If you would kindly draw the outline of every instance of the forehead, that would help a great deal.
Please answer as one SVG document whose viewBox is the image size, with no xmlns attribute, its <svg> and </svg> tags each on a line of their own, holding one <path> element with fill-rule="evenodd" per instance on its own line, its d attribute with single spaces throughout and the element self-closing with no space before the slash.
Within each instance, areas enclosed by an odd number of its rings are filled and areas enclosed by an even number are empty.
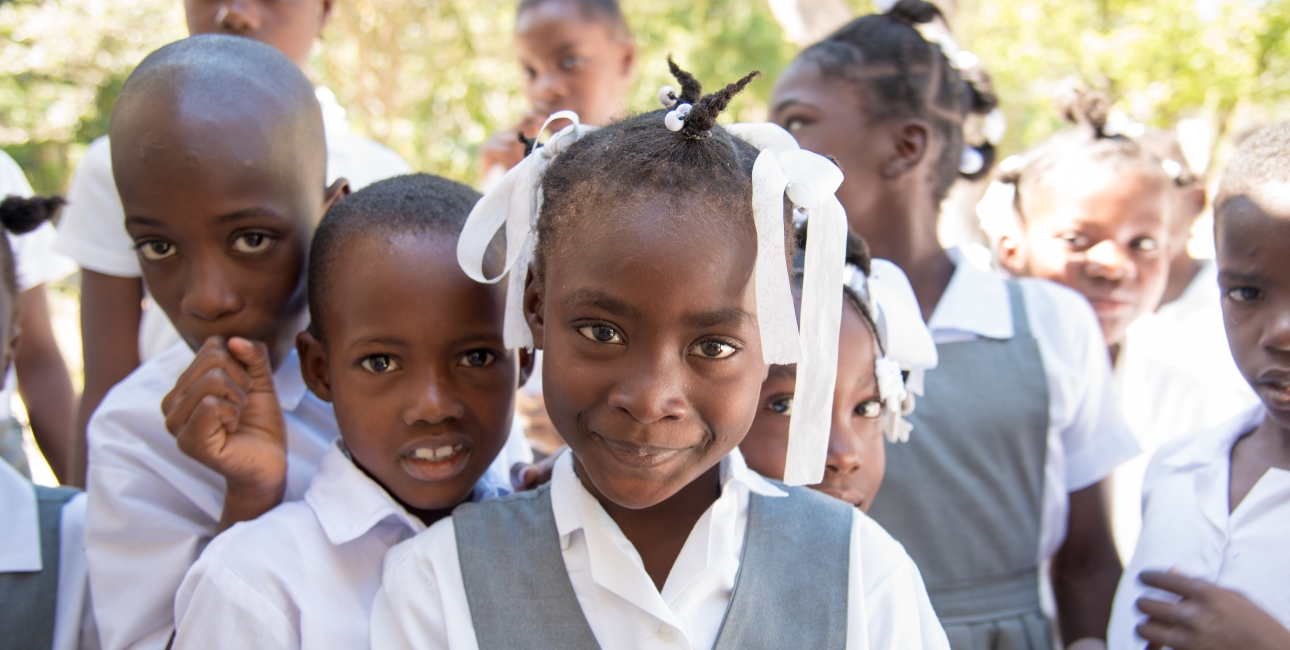
<svg viewBox="0 0 1290 650">
<path fill-rule="evenodd" d="M 1252 261 L 1256 257 L 1269 254 L 1280 256 L 1290 249 L 1290 184 L 1270 184 L 1262 186 L 1257 186 L 1245 194 L 1224 197 L 1219 204 L 1216 226 L 1217 253 L 1221 267 Z M 1279 268 L 1290 270 L 1290 265 L 1278 264 Z"/>
<path fill-rule="evenodd" d="M 1151 226 L 1164 224 L 1165 186 L 1159 177 L 1124 161 L 1099 161 L 1073 155 L 1040 172 L 1033 181 L 1027 182 L 1021 194 L 1026 219 L 1032 221 L 1055 217 L 1082 219 L 1094 218 L 1103 221 Z"/>
<path fill-rule="evenodd" d="M 609 24 L 605 17 L 585 10 L 575 0 L 546 0 L 517 14 L 515 33 L 518 46 L 533 51 L 549 51 L 576 44 L 607 44 L 611 41 Z"/>
<path fill-rule="evenodd" d="M 797 58 L 777 80 L 772 93 L 771 111 L 778 111 L 792 103 L 803 103 L 822 109 L 836 109 L 842 111 L 857 111 L 863 104 L 861 94 L 853 84 L 842 78 L 825 74 L 819 62 L 810 58 Z"/>
</svg>

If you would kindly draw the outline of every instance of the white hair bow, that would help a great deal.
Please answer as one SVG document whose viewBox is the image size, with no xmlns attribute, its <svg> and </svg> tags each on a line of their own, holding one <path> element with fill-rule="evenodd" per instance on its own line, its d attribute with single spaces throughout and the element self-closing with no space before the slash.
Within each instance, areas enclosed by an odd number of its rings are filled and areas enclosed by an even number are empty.
<svg viewBox="0 0 1290 650">
<path fill-rule="evenodd" d="M 598 128 L 580 125 L 578 115 L 572 111 L 560 111 L 550 115 L 539 131 L 538 136 L 554 121 L 566 119 L 573 123 L 551 137 L 544 146 L 535 148 L 521 163 L 507 172 L 498 185 L 484 195 L 471 211 L 459 238 L 457 250 L 459 265 L 469 277 L 481 283 L 496 283 L 509 272 L 503 333 L 504 343 L 508 349 L 534 347 L 533 339 L 523 315 L 522 302 L 528 270 L 534 251 L 534 231 L 542 200 L 539 188 L 543 172 L 555 156 L 586 133 Z M 484 272 L 483 265 L 489 245 L 504 224 L 506 231 L 506 254 L 504 264 L 495 277 L 488 278 Z"/>
</svg>

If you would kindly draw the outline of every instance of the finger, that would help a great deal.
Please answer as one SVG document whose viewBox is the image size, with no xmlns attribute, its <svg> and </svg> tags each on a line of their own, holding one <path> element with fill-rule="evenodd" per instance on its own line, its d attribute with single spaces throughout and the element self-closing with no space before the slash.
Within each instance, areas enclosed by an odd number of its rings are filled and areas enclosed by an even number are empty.
<svg viewBox="0 0 1290 650">
<path fill-rule="evenodd" d="M 227 401 L 208 395 L 194 409 L 193 416 L 180 430 L 176 437 L 177 447 L 187 455 L 209 466 L 213 460 L 218 459 L 227 439 L 226 422 L 238 420 L 237 407 Z"/>
<path fill-rule="evenodd" d="M 179 377 L 174 388 L 162 401 L 162 412 L 169 412 L 177 401 L 194 388 L 192 387 L 214 368 L 222 368 L 226 374 L 245 390 L 250 390 L 252 386 L 251 380 L 242 364 L 232 357 L 224 340 L 220 337 L 211 337 L 205 343 L 189 366 Z"/>
<path fill-rule="evenodd" d="M 253 341 L 239 337 L 235 337 L 229 340 L 229 350 L 233 355 L 244 367 L 251 380 L 251 392 L 274 392 L 273 372 L 267 347 L 263 342 Z"/>
<path fill-rule="evenodd" d="M 1175 650 L 1186 650 L 1191 647 L 1191 639 L 1189 633 L 1185 630 L 1175 627 L 1154 619 L 1149 619 L 1136 627 L 1137 634 L 1149 643 L 1149 647 L 1166 648 L 1171 648 Z"/>
<path fill-rule="evenodd" d="M 525 482 L 529 467 L 528 463 L 518 462 L 511 467 L 510 476 L 511 484 L 514 491 L 518 492 L 526 490 L 525 486 Z"/>
<path fill-rule="evenodd" d="M 191 390 L 179 397 L 178 401 L 172 404 L 171 410 L 166 413 L 165 423 L 168 431 L 175 433 L 179 432 L 191 418 L 198 405 L 207 397 L 216 397 L 227 401 L 240 409 L 247 405 L 247 395 L 240 386 L 227 375 L 222 368 L 214 368 L 201 378 Z"/>
<path fill-rule="evenodd" d="M 1180 625 L 1186 623 L 1192 613 L 1191 608 L 1183 603 L 1172 603 L 1144 597 L 1139 599 L 1136 604 L 1138 610 L 1149 617 L 1173 625 Z"/>
<path fill-rule="evenodd" d="M 1186 597 L 1200 597 L 1213 585 L 1207 581 L 1190 577 L 1175 572 L 1145 571 L 1139 575 L 1140 582 L 1148 586 L 1164 590 Z"/>
</svg>

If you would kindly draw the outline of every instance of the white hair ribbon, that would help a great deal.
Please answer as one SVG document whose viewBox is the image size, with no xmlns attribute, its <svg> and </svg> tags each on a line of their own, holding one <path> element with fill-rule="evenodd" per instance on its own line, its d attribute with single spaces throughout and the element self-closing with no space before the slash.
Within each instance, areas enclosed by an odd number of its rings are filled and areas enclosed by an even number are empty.
<svg viewBox="0 0 1290 650">
<path fill-rule="evenodd" d="M 478 282 L 489 284 L 496 283 L 509 273 L 503 333 L 504 343 L 508 349 L 533 347 L 532 335 L 523 316 L 522 303 L 528 267 L 532 259 L 535 244 L 533 232 L 541 206 L 541 197 L 538 189 L 541 176 L 552 159 L 565 147 L 596 127 L 581 126 L 576 112 L 566 110 L 553 113 L 538 131 L 538 136 L 554 121 L 565 119 L 573 123 L 551 137 L 544 146 L 535 148 L 524 160 L 505 174 L 497 185 L 483 196 L 471 211 L 459 238 L 457 250 L 458 261 L 465 274 Z M 506 229 L 506 252 L 504 265 L 491 279 L 484 274 L 483 265 L 489 245 L 504 224 Z"/>
<path fill-rule="evenodd" d="M 876 325 L 880 347 L 874 366 L 881 400 L 883 404 L 882 430 L 890 442 L 907 442 L 913 426 L 902 417 L 913 411 L 913 394 L 922 395 L 922 373 L 938 365 L 938 354 L 930 332 L 922 318 L 921 310 L 908 279 L 900 268 L 887 260 L 873 259 L 869 276 L 854 267 L 848 267 L 846 284 L 865 302 Z M 907 372 L 910 376 L 908 381 L 903 376 Z"/>
</svg>

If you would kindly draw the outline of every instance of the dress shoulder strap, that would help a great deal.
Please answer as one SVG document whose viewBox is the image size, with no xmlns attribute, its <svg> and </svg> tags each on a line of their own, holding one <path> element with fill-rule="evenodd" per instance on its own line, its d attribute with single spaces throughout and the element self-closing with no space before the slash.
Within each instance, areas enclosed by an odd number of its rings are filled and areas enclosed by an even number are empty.
<svg viewBox="0 0 1290 650">
<path fill-rule="evenodd" d="M 1033 337 L 1022 287 L 1018 279 L 1010 279 L 1006 281 L 1008 290 L 1014 330 L 1014 336 L 1025 337 Z"/>
</svg>

